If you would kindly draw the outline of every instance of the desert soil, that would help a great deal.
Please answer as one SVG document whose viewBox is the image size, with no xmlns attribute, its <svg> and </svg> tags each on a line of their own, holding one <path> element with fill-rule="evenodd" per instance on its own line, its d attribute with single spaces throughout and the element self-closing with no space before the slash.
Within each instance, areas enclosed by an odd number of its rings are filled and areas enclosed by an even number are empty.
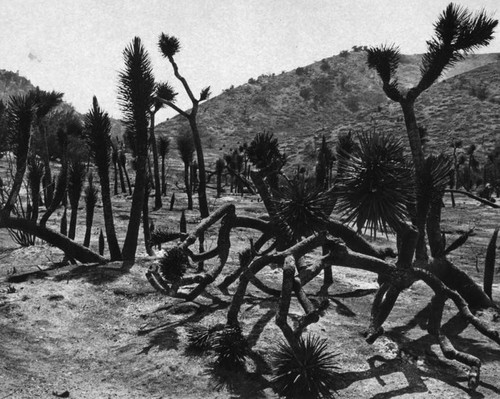
<svg viewBox="0 0 500 399">
<path fill-rule="evenodd" d="M 213 355 L 194 356 L 186 351 L 187 332 L 191 326 L 223 324 L 232 295 L 225 295 L 216 288 L 217 282 L 237 267 L 239 252 L 248 245 L 249 232 L 243 230 L 233 231 L 230 259 L 219 279 L 193 302 L 186 303 L 157 293 L 145 278 L 146 269 L 155 259 L 140 251 L 138 262 L 128 274 L 120 272 L 118 263 L 103 266 L 83 265 L 60 266 L 63 256 L 59 250 L 42 243 L 28 248 L 17 248 L 4 230 L 0 233 L 0 398 L 46 398 L 57 397 L 86 398 L 277 398 L 271 387 L 271 353 L 282 336 L 274 321 L 278 300 L 253 288 L 249 290 L 240 316 L 243 332 L 252 350 L 247 366 L 247 372 L 231 384 L 221 384 L 210 368 Z M 459 363 L 444 359 L 436 342 L 424 329 L 426 308 L 432 293 L 424 284 L 418 283 L 403 293 L 385 325 L 387 333 L 370 346 L 361 335 L 369 323 L 370 305 L 377 287 L 376 276 L 366 272 L 337 267 L 334 271 L 334 283 L 330 289 L 330 305 L 319 322 L 310 326 L 307 331 L 327 339 L 329 348 L 338 355 L 338 398 L 500 398 L 500 348 L 471 327 L 464 326 L 451 303 L 446 304 L 445 329 L 456 347 L 480 358 L 483 364 L 480 384 L 475 393 L 467 389 L 467 369 Z M 447 197 L 443 225 L 450 242 L 461 232 L 475 225 L 475 234 L 451 259 L 481 284 L 486 247 L 494 228 L 500 224 L 500 211 L 482 206 L 460 196 L 453 211 Z M 255 197 L 235 197 L 213 200 L 212 209 L 228 201 L 236 203 L 238 214 L 261 215 L 265 211 Z M 161 210 L 151 214 L 157 225 L 176 229 L 184 199 L 180 193 L 174 211 Z M 118 195 L 115 199 L 115 212 L 119 235 L 124 236 L 130 198 Z M 281 280 L 281 270 L 268 268 L 259 275 L 269 284 L 278 287 Z M 314 297 L 323 280 L 318 277 L 306 286 L 306 291 Z M 188 212 L 188 230 L 199 221 L 197 212 Z M 292 320 L 303 313 L 294 300 L 290 315 Z M 495 298 L 500 298 L 499 275 L 492 290 Z M 99 227 L 95 227 L 92 245 L 96 246 Z M 485 319 L 500 328 L 491 315 L 484 315 Z M 76 239 L 83 239 L 83 225 L 79 229 Z M 215 236 L 207 240 L 208 247 L 214 244 Z M 236 289 L 234 283 L 230 288 L 230 294 Z"/>
</svg>

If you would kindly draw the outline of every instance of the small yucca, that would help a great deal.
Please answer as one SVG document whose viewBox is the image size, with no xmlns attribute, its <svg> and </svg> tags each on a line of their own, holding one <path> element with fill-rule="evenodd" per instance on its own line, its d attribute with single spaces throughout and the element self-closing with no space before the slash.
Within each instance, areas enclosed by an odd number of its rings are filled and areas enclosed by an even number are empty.
<svg viewBox="0 0 500 399">
<path fill-rule="evenodd" d="M 273 354 L 273 367 L 275 376 L 272 381 L 275 387 L 275 390 L 279 395 L 288 399 L 293 398 L 301 399 L 306 398 L 331 398 L 337 381 L 337 375 L 335 371 L 338 368 L 333 359 L 338 355 L 328 351 L 326 340 L 315 336 L 309 335 L 305 339 L 300 337 L 297 353 L 287 342 L 281 342 Z"/>
<path fill-rule="evenodd" d="M 193 352 L 201 353 L 211 349 L 213 349 L 214 341 L 218 331 L 222 330 L 224 326 L 220 324 L 211 327 L 205 326 L 195 325 L 188 329 L 188 342 L 187 349 Z"/>
<path fill-rule="evenodd" d="M 241 328 L 236 325 L 234 326 L 227 326 L 218 332 L 214 338 L 213 343 L 213 348 L 217 354 L 217 358 L 214 364 L 219 368 L 227 370 L 238 370 L 243 368 L 245 363 L 245 358 L 248 353 L 248 345 L 242 334 Z"/>
<path fill-rule="evenodd" d="M 160 272 L 163 278 L 164 278 L 168 281 L 175 282 L 180 280 L 183 276 L 186 270 L 189 265 L 189 260 L 187 255 L 181 248 L 175 247 L 166 252 L 164 256 L 160 261 Z"/>
</svg>

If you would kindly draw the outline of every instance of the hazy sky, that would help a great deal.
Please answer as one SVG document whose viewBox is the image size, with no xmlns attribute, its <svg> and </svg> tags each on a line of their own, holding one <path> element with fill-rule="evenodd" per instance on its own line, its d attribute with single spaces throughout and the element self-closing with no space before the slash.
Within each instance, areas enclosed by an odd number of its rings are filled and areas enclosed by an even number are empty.
<svg viewBox="0 0 500 399">
<path fill-rule="evenodd" d="M 425 51 L 425 41 L 431 37 L 433 22 L 450 1 L 434 0 L 361 0 L 148 0 L 0 0 L 0 69 L 18 71 L 44 90 L 57 90 L 65 93 L 65 100 L 73 104 L 78 111 L 86 112 L 91 104 L 92 96 L 96 95 L 102 106 L 114 117 L 122 117 L 116 100 L 118 72 L 123 66 L 122 52 L 135 36 L 141 37 L 152 59 L 157 80 L 169 80 L 183 94 L 172 73 L 169 64 L 161 57 L 157 48 L 158 35 L 163 32 L 178 37 L 183 48 L 176 58 L 182 74 L 187 78 L 195 92 L 210 84 L 214 96 L 232 84 L 237 85 L 265 73 L 281 73 L 332 56 L 355 45 L 374 45 L 384 43 L 397 43 L 405 54 L 421 53 Z M 500 17 L 498 0 L 465 0 L 458 3 L 472 10 L 485 9 L 496 18 Z M 492 44 L 479 52 L 500 52 L 500 32 Z M 179 95 L 179 105 L 188 106 L 184 95 Z"/>
</svg>

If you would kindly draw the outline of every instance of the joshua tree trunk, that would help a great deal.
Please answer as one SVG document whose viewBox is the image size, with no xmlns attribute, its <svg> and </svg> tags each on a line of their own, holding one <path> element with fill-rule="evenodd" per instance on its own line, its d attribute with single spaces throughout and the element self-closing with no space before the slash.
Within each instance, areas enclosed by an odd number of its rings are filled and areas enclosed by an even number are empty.
<svg viewBox="0 0 500 399">
<path fill-rule="evenodd" d="M 187 206 L 188 210 L 192 210 L 193 208 L 192 192 L 191 188 L 190 177 L 190 165 L 186 163 L 184 165 L 184 181 L 188 204 Z"/>
<path fill-rule="evenodd" d="M 151 114 L 150 129 L 150 144 L 152 149 L 153 157 L 153 173 L 154 177 L 155 197 L 155 203 L 154 210 L 159 210 L 162 206 L 162 201 L 161 197 L 162 193 L 161 189 L 162 187 L 160 183 L 159 167 L 158 162 L 158 153 L 155 135 L 154 129 L 155 119 L 155 114 L 153 111 Z"/>
</svg>

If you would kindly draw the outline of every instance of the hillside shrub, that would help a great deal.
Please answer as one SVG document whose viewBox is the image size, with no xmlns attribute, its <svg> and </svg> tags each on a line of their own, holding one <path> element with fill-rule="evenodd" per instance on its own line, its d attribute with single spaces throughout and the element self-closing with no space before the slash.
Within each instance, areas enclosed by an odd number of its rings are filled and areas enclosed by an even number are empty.
<svg viewBox="0 0 500 399">
<path fill-rule="evenodd" d="M 487 86 L 482 82 L 478 84 L 471 84 L 471 85 L 469 89 L 469 95 L 470 95 L 477 98 L 481 101 L 487 100 L 489 93 Z"/>
</svg>

